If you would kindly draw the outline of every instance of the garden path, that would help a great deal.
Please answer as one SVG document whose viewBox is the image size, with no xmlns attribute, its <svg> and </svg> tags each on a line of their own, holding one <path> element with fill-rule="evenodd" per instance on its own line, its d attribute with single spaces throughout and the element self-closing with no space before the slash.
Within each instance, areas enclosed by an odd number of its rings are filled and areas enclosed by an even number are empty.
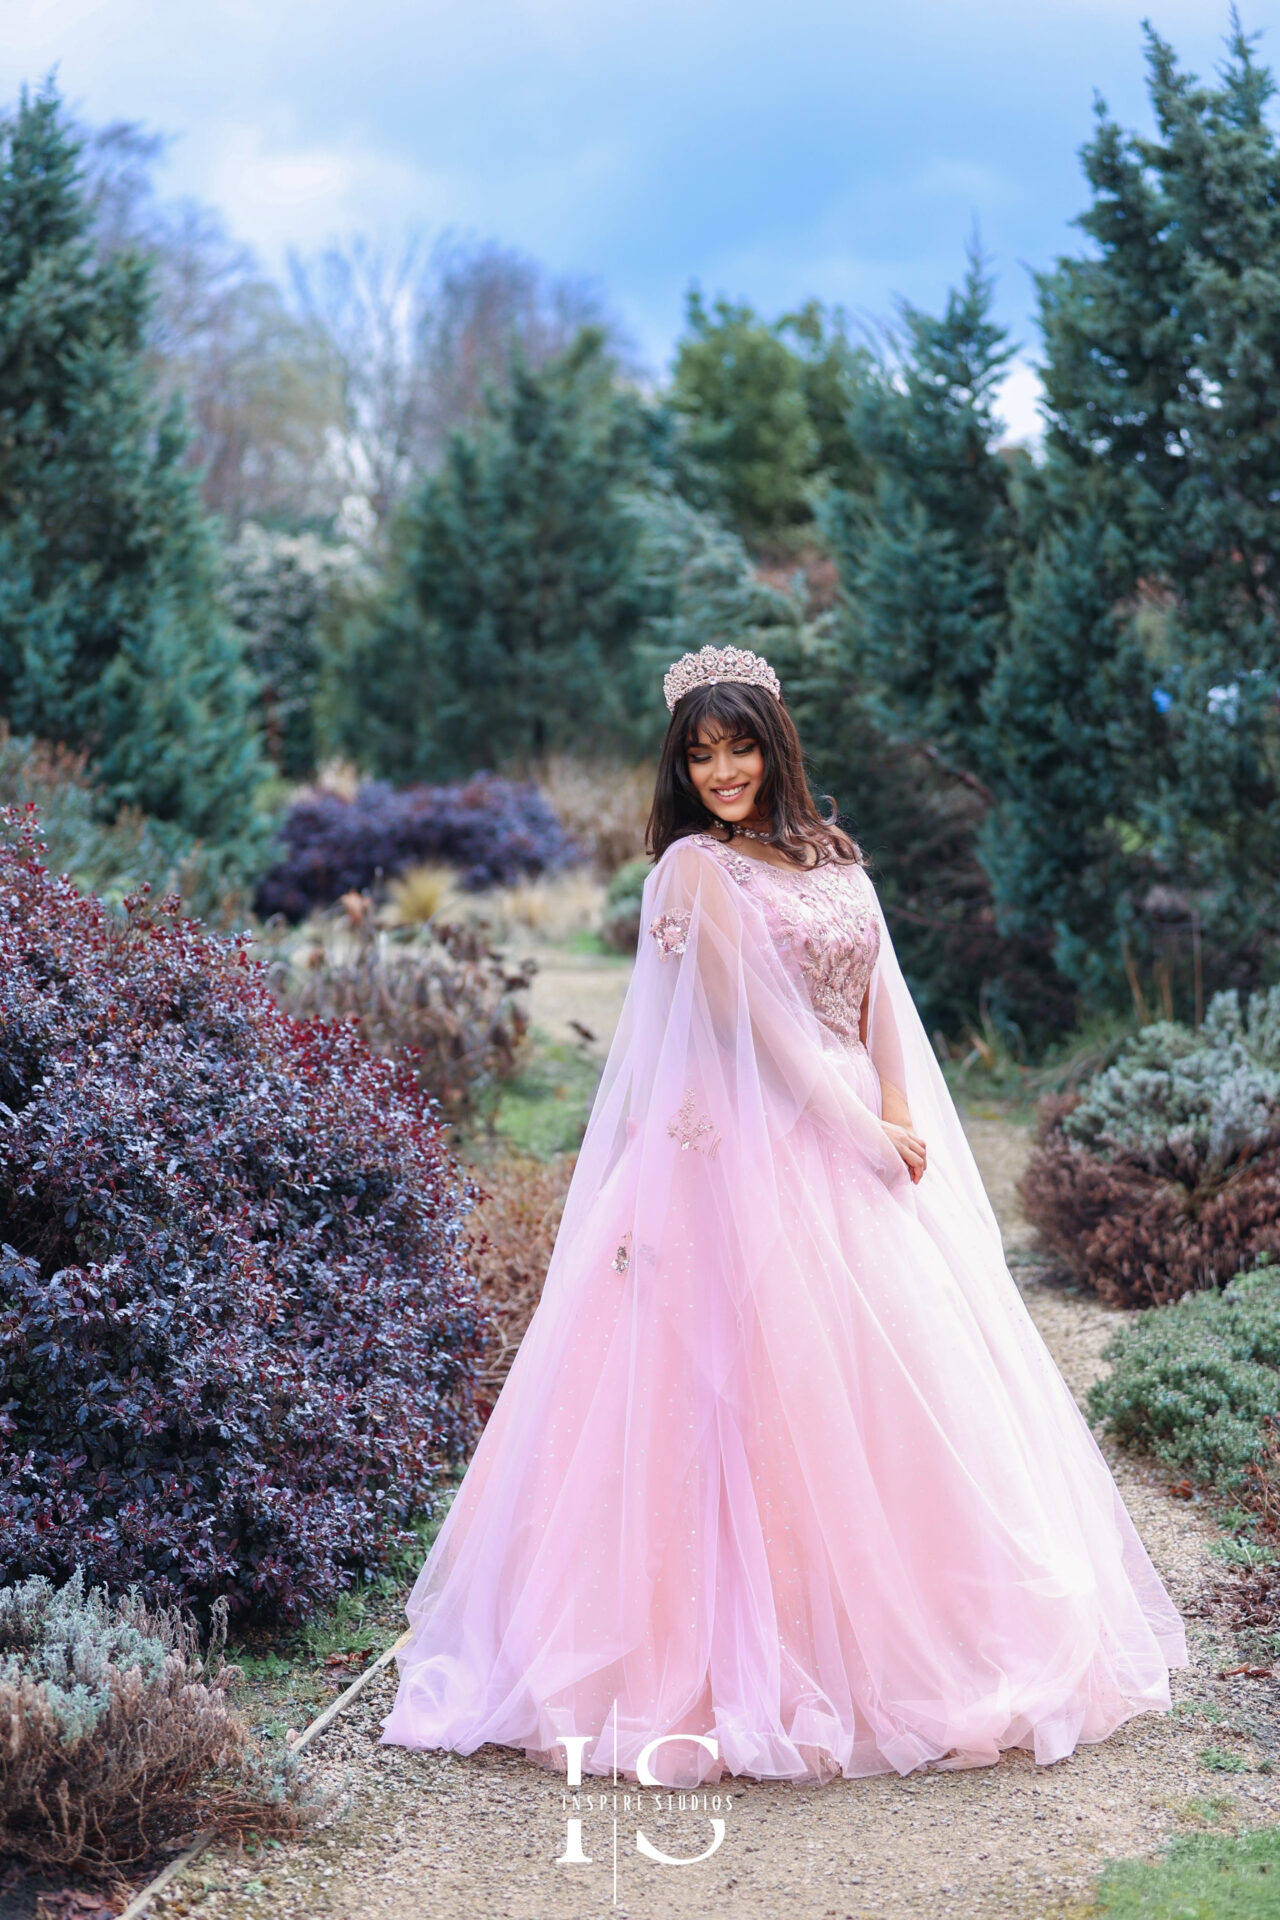
<svg viewBox="0 0 1280 1920">
<path fill-rule="evenodd" d="M 1172 1675 L 1176 1711 L 1134 1718 L 1111 1738 L 1042 1770 L 1023 1751 L 1010 1751 L 991 1769 L 834 1782 L 818 1790 L 747 1781 L 734 1784 L 725 1840 L 710 1861 L 677 1869 L 639 1856 L 632 1814 L 618 1817 L 616 1901 L 612 1812 L 584 1815 L 585 1867 L 556 1865 L 566 1841 L 562 1789 L 523 1757 L 492 1746 L 469 1757 L 381 1748 L 377 1738 L 395 1686 L 392 1672 L 379 1676 L 315 1748 L 315 1771 L 338 1798 L 333 1819 L 306 1840 L 254 1864 L 207 1855 L 156 1912 L 235 1919 L 448 1920 L 480 1915 L 526 1920 L 766 1920 L 785 1910 L 795 1920 L 1058 1920 L 1082 1920 L 1098 1868 L 1106 1858 L 1155 1853 L 1168 1835 L 1216 1824 L 1228 1828 L 1280 1824 L 1280 1774 L 1255 1771 L 1264 1758 L 1280 1762 L 1280 1719 L 1274 1682 L 1218 1677 L 1235 1662 L 1230 1636 L 1198 1607 L 1214 1564 L 1208 1550 L 1217 1530 L 1198 1505 L 1169 1497 L 1166 1474 L 1103 1444 L 1141 1535 L 1187 1620 L 1194 1665 Z M 1100 1352 L 1118 1316 L 1089 1296 L 1068 1292 L 1035 1265 L 1013 1187 L 1028 1146 L 1026 1132 L 991 1110 L 966 1117 L 1028 1306 L 1077 1397 L 1101 1371 Z M 697 1854 L 711 1835 L 705 1814 L 677 1810 L 643 1819 L 649 1840 L 669 1853 Z M 1211 1747 L 1246 1771 L 1214 1771 L 1200 1757 Z"/>
<path fill-rule="evenodd" d="M 534 950 L 538 965 L 530 996 L 530 1021 L 556 1043 L 581 1044 L 595 1057 L 603 1059 L 617 1023 L 632 970 L 623 957 L 573 953 L 551 947 Z M 583 1039 L 583 1029 L 593 1037 L 588 1041 Z"/>
</svg>

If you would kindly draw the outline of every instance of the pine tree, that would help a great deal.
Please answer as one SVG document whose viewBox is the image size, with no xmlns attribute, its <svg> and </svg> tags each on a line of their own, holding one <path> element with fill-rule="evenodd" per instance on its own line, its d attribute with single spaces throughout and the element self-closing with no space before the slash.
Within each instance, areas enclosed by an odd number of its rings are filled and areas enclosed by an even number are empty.
<svg viewBox="0 0 1280 1920">
<path fill-rule="evenodd" d="M 231 841 L 250 829 L 260 761 L 249 717 L 251 689 L 235 640 L 215 609 L 218 558 L 186 460 L 187 440 L 177 411 L 159 412 L 146 383 L 143 337 L 149 297 L 147 264 L 128 252 L 94 258 L 77 146 L 52 87 L 33 99 L 24 93 L 14 116 L 0 124 L 0 707 L 17 729 L 88 750 L 107 805 L 132 804 L 210 840 Z"/>
<path fill-rule="evenodd" d="M 781 336 L 781 328 L 761 321 L 750 306 L 719 299 L 709 312 L 696 288 L 687 296 L 687 331 L 677 350 L 671 399 L 686 421 L 689 453 L 717 481 L 718 497 L 714 502 L 744 537 L 757 540 L 780 533 L 812 517 L 806 484 L 816 470 L 821 449 L 818 433 L 810 416 L 804 363 Z"/>
<path fill-rule="evenodd" d="M 1209 985 L 1249 981 L 1280 968 L 1280 908 L 1273 881 L 1280 854 L 1280 290 L 1280 146 L 1266 112 L 1274 87 L 1235 18 L 1220 83 L 1208 87 L 1179 72 L 1171 47 L 1148 30 L 1149 87 L 1158 131 L 1154 140 L 1123 133 L 1100 104 L 1096 132 L 1083 157 L 1093 200 L 1079 222 L 1094 247 L 1040 277 L 1050 428 L 1045 469 L 1029 493 L 1038 549 L 1015 585 L 1011 639 L 985 707 L 1004 762 L 1002 801 L 989 844 L 990 866 L 1007 918 L 1052 915 L 1063 961 L 1100 993 L 1121 991 L 1139 961 L 1156 960 L 1190 1012 L 1202 939 Z"/>
<path fill-rule="evenodd" d="M 899 364 L 861 382 L 849 417 L 848 436 L 874 477 L 863 491 L 833 488 L 823 504 L 821 521 L 840 568 L 854 661 L 880 699 L 883 720 L 905 737 L 930 742 L 969 769 L 981 770 L 985 760 L 982 700 L 1007 623 L 1005 580 L 1013 549 L 1009 462 L 993 450 L 1000 428 L 994 412 L 996 389 L 1014 350 L 991 316 L 993 285 L 976 248 L 971 249 L 965 280 L 937 319 L 904 302 L 900 308 L 904 350 Z"/>
<path fill-rule="evenodd" d="M 632 741 L 641 697 L 631 677 L 632 645 L 641 615 L 641 592 L 634 569 L 639 531 L 626 496 L 645 474 L 643 421 L 637 400 L 618 388 L 601 331 L 588 327 L 568 351 L 536 371 L 517 359 L 507 391 L 491 396 L 487 421 L 454 435 L 443 468 L 422 482 L 399 527 L 391 580 L 363 630 L 354 635 L 341 668 L 339 734 L 358 762 L 394 779 L 447 780 L 481 767 L 524 762 L 569 745 L 602 751 Z"/>
<path fill-rule="evenodd" d="M 855 346 L 849 337 L 847 318 L 841 307 L 829 312 L 813 299 L 777 322 L 777 335 L 789 343 L 798 361 L 800 380 L 809 418 L 817 443 L 812 473 L 818 482 L 855 494 L 867 492 L 873 483 L 874 467 L 867 450 L 851 430 L 851 413 L 856 421 L 859 399 L 876 372 L 874 356 L 866 345 Z"/>
</svg>

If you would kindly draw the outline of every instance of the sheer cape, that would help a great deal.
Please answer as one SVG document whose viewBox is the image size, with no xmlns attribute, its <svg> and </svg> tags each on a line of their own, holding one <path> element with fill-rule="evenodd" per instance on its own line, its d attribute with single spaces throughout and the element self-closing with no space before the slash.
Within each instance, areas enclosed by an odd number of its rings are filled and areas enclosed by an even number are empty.
<svg viewBox="0 0 1280 1920">
<path fill-rule="evenodd" d="M 771 876 L 746 883 L 703 836 L 669 847 L 646 881 L 638 960 L 579 1155 L 539 1307 L 411 1598 L 399 1693 L 383 1738 L 411 1746 L 513 1745 L 563 1770 L 559 1736 L 588 1735 L 586 1771 L 633 1773 L 640 1750 L 660 1735 L 711 1735 L 717 1751 L 670 1740 L 651 1759 L 657 1778 L 675 1786 L 716 1780 L 723 1771 L 798 1779 L 988 1763 L 1016 1743 L 1049 1763 L 1141 1711 L 1169 1706 L 1168 1667 L 1187 1661 L 1182 1623 L 1139 1540 L 1100 1450 L 1041 1339 L 1005 1263 L 996 1220 L 865 871 L 849 873 L 878 931 L 863 1050 L 819 1019 L 803 970 L 765 911 Z M 928 1171 L 915 1187 L 879 1124 L 881 1078 L 900 1088 L 928 1148 Z"/>
</svg>

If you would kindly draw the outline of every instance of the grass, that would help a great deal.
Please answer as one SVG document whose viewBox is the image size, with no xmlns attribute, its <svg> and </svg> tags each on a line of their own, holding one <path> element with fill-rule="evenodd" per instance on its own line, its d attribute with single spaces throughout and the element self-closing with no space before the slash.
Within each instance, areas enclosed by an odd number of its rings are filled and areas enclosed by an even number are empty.
<svg viewBox="0 0 1280 1920">
<path fill-rule="evenodd" d="M 1211 1746 L 1200 1751 L 1198 1757 L 1201 1765 L 1209 1771 L 1221 1773 L 1241 1773 L 1253 1770 L 1249 1757 L 1241 1753 Z"/>
<path fill-rule="evenodd" d="M 1272 1920 L 1280 1910 L 1280 1829 L 1268 1828 L 1231 1836 L 1212 1832 L 1176 1836 L 1159 1861 L 1121 1861 L 1108 1864 L 1097 1887 L 1095 1912 L 1112 1920 Z"/>
<path fill-rule="evenodd" d="M 227 1647 L 228 1662 L 240 1668 L 244 1678 L 236 1690 L 236 1702 L 262 1740 L 285 1740 L 290 1732 L 299 1733 L 405 1630 L 404 1600 L 441 1526 L 457 1484 L 443 1494 L 439 1512 L 414 1526 L 412 1542 L 394 1553 L 382 1575 L 358 1589 L 348 1590 L 331 1606 L 295 1632 L 276 1639 L 257 1636 Z"/>
<path fill-rule="evenodd" d="M 600 1063 L 579 1047 L 551 1039 L 543 1030 L 532 1030 L 526 1062 L 519 1074 L 502 1084 L 491 1126 L 494 1134 L 505 1145 L 543 1160 L 578 1149 L 590 1111 L 600 1073 Z"/>
<path fill-rule="evenodd" d="M 1112 1061 L 1125 1041 L 1137 1030 L 1132 1019 L 1105 1015 L 1095 1016 L 1051 1044 L 1036 1064 L 1028 1065 L 989 1019 L 967 1029 L 963 1043 L 952 1043 L 952 1054 L 941 1065 L 952 1095 L 974 1110 L 976 1102 L 991 1101 L 1004 1118 L 1017 1119 L 1022 1114 L 1029 1120 L 1043 1095 L 1075 1089 Z"/>
<path fill-rule="evenodd" d="M 621 952 L 607 944 L 595 929 L 583 928 L 572 934 L 563 944 L 566 951 L 570 953 L 608 959 L 627 965 L 631 963 L 632 956 Z"/>
</svg>

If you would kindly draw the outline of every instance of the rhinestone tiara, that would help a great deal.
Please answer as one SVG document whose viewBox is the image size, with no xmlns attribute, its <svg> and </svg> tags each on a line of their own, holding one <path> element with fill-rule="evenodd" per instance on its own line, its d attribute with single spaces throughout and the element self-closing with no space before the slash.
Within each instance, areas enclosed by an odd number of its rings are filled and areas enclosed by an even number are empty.
<svg viewBox="0 0 1280 1920">
<path fill-rule="evenodd" d="M 728 681 L 758 685 L 766 688 L 777 698 L 781 699 L 781 687 L 777 674 L 762 657 L 751 651 L 730 646 L 722 648 L 705 645 L 699 651 L 685 653 L 664 674 L 663 687 L 667 708 L 672 712 L 682 696 L 696 686 Z"/>
</svg>

